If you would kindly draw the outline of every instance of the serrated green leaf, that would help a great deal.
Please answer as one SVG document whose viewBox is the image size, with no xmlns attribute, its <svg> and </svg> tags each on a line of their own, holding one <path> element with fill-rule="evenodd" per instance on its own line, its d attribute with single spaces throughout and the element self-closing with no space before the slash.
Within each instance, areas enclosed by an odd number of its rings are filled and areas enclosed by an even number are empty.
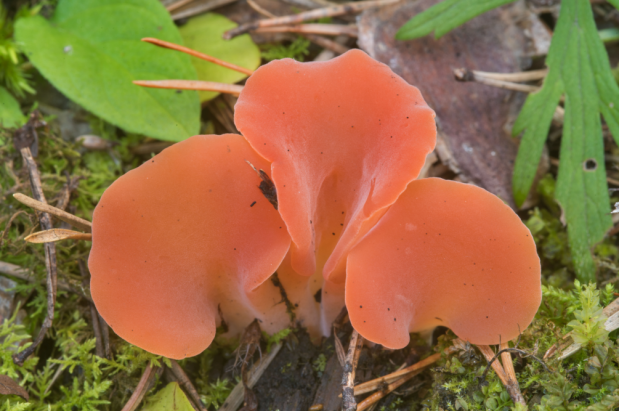
<svg viewBox="0 0 620 411">
<path fill-rule="evenodd" d="M 170 383 L 156 394 L 147 400 L 147 405 L 142 408 L 142 411 L 168 411 L 172 410 L 179 411 L 193 411 L 194 409 L 184 393 L 176 382 Z"/>
<path fill-rule="evenodd" d="M 399 40 L 407 40 L 422 37 L 427 35 L 434 31 L 436 39 L 440 37 L 475 17 L 488 11 L 503 5 L 511 3 L 517 0 L 444 0 L 412 18 L 399 29 L 395 37 Z"/>
<path fill-rule="evenodd" d="M 25 123 L 25 117 L 22 113 L 18 102 L 5 88 L 0 86 L 0 127 L 9 128 L 15 128 L 19 127 Z"/>
<path fill-rule="evenodd" d="M 128 131 L 170 141 L 179 141 L 198 133 L 200 109 L 197 93 L 192 91 L 175 92 L 170 90 L 146 89 L 132 84 L 133 80 L 179 79 L 195 79 L 196 75 L 188 56 L 171 50 L 162 49 L 140 41 L 144 37 L 153 37 L 176 43 L 182 43 L 182 38 L 165 10 L 157 0 L 109 0 L 104 3 L 97 0 L 61 0 L 52 19 L 48 21 L 40 16 L 19 19 L 15 26 L 15 36 L 32 63 L 52 84 L 68 97 L 96 115 Z"/>
<path fill-rule="evenodd" d="M 238 25 L 220 14 L 208 13 L 189 20 L 187 24 L 180 28 L 180 32 L 187 47 L 219 59 L 254 71 L 260 64 L 260 51 L 248 34 L 238 36 L 229 41 L 223 40 L 222 36 L 224 32 Z M 192 62 L 197 72 L 199 80 L 226 83 L 235 83 L 247 77 L 243 74 L 197 58 L 192 57 Z M 202 103 L 215 97 L 220 93 L 200 91 L 199 95 Z"/>
<path fill-rule="evenodd" d="M 605 51 L 595 26 L 589 0 L 564 0 L 546 63 L 549 68 L 549 72 L 540 91 L 529 96 L 512 130 L 515 135 L 525 130 L 516 160 L 513 181 L 514 198 L 517 204 L 522 204 L 530 189 L 548 132 L 554 111 L 562 95 L 565 95 L 564 129 L 560 155 L 556 197 L 563 209 L 568 228 L 569 241 L 578 277 L 585 282 L 594 280 L 594 263 L 589 249 L 596 243 L 600 242 L 612 223 L 607 189 L 600 115 L 602 113 L 614 137 L 618 142 L 618 87 L 613 78 Z"/>
</svg>

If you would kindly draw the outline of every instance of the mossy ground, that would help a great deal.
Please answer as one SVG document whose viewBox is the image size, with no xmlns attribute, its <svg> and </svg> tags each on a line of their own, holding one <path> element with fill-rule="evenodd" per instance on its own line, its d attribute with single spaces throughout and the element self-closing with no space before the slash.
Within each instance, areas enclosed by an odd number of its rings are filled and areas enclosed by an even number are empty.
<svg viewBox="0 0 620 411">
<path fill-rule="evenodd" d="M 31 396 L 28 402 L 14 396 L 2 397 L 2 409 L 85 409 L 118 410 L 127 401 L 147 364 L 166 361 L 128 344 L 112 334 L 112 359 L 103 359 L 94 354 L 95 344 L 88 303 L 77 294 L 59 290 L 53 329 L 37 351 L 22 367 L 15 366 L 10 357 L 36 334 L 45 315 L 45 267 L 42 246 L 24 243 L 23 238 L 39 228 L 35 213 L 11 198 L 14 192 L 29 193 L 29 181 L 19 155 L 13 147 L 10 130 L 3 130 L 0 139 L 0 227 L 4 232 L 0 260 L 32 270 L 40 281 L 31 283 L 18 281 L 12 318 L 5 320 L 0 329 L 0 374 L 10 376 L 27 388 Z M 564 344 L 563 336 L 570 332 L 584 345 L 580 351 L 563 361 L 556 360 L 557 354 L 546 361 L 551 373 L 545 372 L 537 362 L 527 358 L 515 358 L 514 362 L 521 388 L 530 408 L 544 410 L 568 409 L 609 410 L 618 408 L 618 331 L 604 332 L 600 309 L 614 300 L 618 282 L 618 230 L 595 248 L 600 284 L 585 286 L 575 283 L 565 229 L 560 220 L 560 211 L 552 200 L 554 180 L 550 173 L 539 185 L 540 201 L 524 219 L 536 238 L 543 267 L 543 302 L 533 324 L 522 333 L 519 348 L 541 359 L 553 344 Z M 91 116 L 90 125 L 96 133 L 116 143 L 113 148 L 101 152 L 87 151 L 78 144 L 61 139 L 57 120 L 48 116 L 48 126 L 39 132 L 38 158 L 45 194 L 52 205 L 68 177 L 81 179 L 71 199 L 72 212 L 87 219 L 106 187 L 122 174 L 149 158 L 133 154 L 133 149 L 146 141 L 144 137 L 125 134 Z M 487 363 L 478 351 L 473 348 L 445 358 L 382 401 L 378 409 L 403 410 L 408 409 L 457 410 L 481 409 L 502 410 L 515 408 L 508 394 L 493 372 L 488 373 L 485 383 L 479 379 Z M 236 381 L 230 369 L 234 359 L 235 342 L 219 340 L 201 355 L 182 362 L 206 404 L 214 409 L 220 406 Z M 413 338 L 409 347 L 396 353 L 374 348 L 364 348 L 359 371 L 372 378 L 392 371 L 404 361 L 424 357 L 449 345 L 454 337 L 448 330 L 433 347 L 423 338 Z M 334 354 L 333 343 L 302 350 L 307 353 L 288 362 L 286 353 L 281 359 L 288 364 L 274 366 L 293 386 L 302 375 L 310 379 L 304 385 L 318 384 L 328 359 Z M 65 241 L 57 244 L 59 278 L 79 287 L 82 281 L 77 261 L 87 259 L 90 243 Z M 298 330 L 285 337 L 285 351 L 296 352 L 302 331 Z M 265 410 L 276 380 L 270 377 L 263 393 L 260 383 L 257 389 Z M 9 227 L 7 221 L 18 212 Z M 346 333 L 341 336 L 346 345 Z"/>
<path fill-rule="evenodd" d="M 12 355 L 26 346 L 38 332 L 46 313 L 45 264 L 42 246 L 25 243 L 24 237 L 40 228 L 35 213 L 12 198 L 15 192 L 30 194 L 28 176 L 19 154 L 12 145 L 12 130 L 0 129 L 0 261 L 16 264 L 35 273 L 36 282 L 17 281 L 11 316 L 0 325 L 0 375 L 10 376 L 29 391 L 30 401 L 14 396 L 0 396 L 0 410 L 119 410 L 126 403 L 147 365 L 166 363 L 166 359 L 152 355 L 111 334 L 112 358 L 107 359 L 96 356 L 90 304 L 78 294 L 59 290 L 53 327 L 35 354 L 22 367 L 13 364 Z M 594 250 L 598 283 L 586 286 L 576 283 L 565 227 L 561 220 L 561 211 L 553 199 L 556 178 L 552 172 L 538 184 L 538 204 L 521 215 L 536 239 L 543 269 L 543 303 L 533 323 L 522 334 L 518 348 L 541 359 L 553 345 L 565 345 L 564 336 L 570 332 L 583 347 L 574 355 L 562 361 L 555 355 L 545 361 L 551 372 L 530 358 L 515 358 L 514 362 L 520 387 L 530 408 L 541 410 L 618 410 L 618 331 L 604 332 L 600 310 L 618 296 L 618 224 Z M 47 200 L 54 206 L 68 179 L 79 178 L 77 189 L 72 193 L 69 211 L 88 220 L 104 190 L 118 177 L 148 159 L 150 155 L 137 154 L 135 149 L 148 141 L 146 137 L 124 133 L 62 100 L 57 104 L 52 97 L 46 102 L 83 117 L 80 121 L 88 123 L 93 133 L 115 143 L 110 149 L 90 152 L 71 139 L 62 139 L 60 117 L 46 116 L 48 126 L 39 130 L 37 159 Z M 473 347 L 441 360 L 379 403 L 377 410 L 500 410 L 517 409 L 494 372 L 488 372 L 485 382 L 480 380 L 487 361 Z M 325 374 L 339 368 L 329 366 L 335 352 L 333 338 L 311 347 L 303 329 L 281 333 L 285 346 L 256 389 L 260 401 L 259 410 L 276 410 L 280 399 L 303 386 L 304 396 L 298 404 L 309 406 Z M 208 409 L 218 409 L 238 379 L 233 371 L 236 343 L 218 337 L 208 350 L 200 355 L 181 362 Z M 417 361 L 450 345 L 454 335 L 448 331 L 432 339 L 414 335 L 408 348 L 397 351 L 387 351 L 377 347 L 363 349 L 357 374 L 367 380 L 394 371 L 403 363 Z M 59 278 L 79 289 L 83 284 L 78 262 L 88 259 L 89 242 L 57 242 Z M 306 55 L 308 43 L 300 40 L 286 47 L 264 49 L 266 59 Z M 38 101 L 43 101 L 48 86 L 44 82 L 36 85 Z M 617 145 L 606 143 L 606 154 L 618 158 Z M 350 329 L 344 328 L 338 336 L 346 346 Z M 159 381 L 146 396 L 152 396 L 164 383 Z M 557 141 L 549 143 L 550 153 L 557 153 Z M 264 340 L 264 353 L 275 339 Z M 35 107 L 34 103 L 26 98 L 21 105 Z M 216 132 L 228 131 L 215 121 Z M 204 129 L 214 129 L 205 117 Z M 618 202 L 617 190 L 612 196 L 612 203 Z"/>
</svg>

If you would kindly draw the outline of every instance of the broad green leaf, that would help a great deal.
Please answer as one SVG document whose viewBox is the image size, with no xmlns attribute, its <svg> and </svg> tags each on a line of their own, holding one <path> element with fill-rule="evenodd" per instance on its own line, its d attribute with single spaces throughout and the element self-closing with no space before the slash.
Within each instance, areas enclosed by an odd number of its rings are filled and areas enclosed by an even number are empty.
<svg viewBox="0 0 620 411">
<path fill-rule="evenodd" d="M 25 122 L 25 117 L 21 111 L 18 101 L 3 87 L 0 86 L 0 128 L 16 128 L 22 126 Z"/>
<path fill-rule="evenodd" d="M 609 4 L 610 2 L 617 10 L 619 7 L 619 0 L 608 0 Z"/>
<path fill-rule="evenodd" d="M 399 40 L 407 40 L 422 37 L 427 35 L 434 31 L 436 39 L 440 37 L 475 17 L 497 7 L 514 2 L 515 0 L 444 0 L 412 18 L 399 29 L 395 37 Z"/>
<path fill-rule="evenodd" d="M 224 16 L 212 13 L 208 13 L 191 19 L 187 24 L 180 28 L 180 32 L 187 47 L 222 60 L 254 71 L 260 64 L 260 51 L 248 34 L 236 37 L 229 41 L 222 40 L 222 36 L 224 32 L 238 25 Z M 235 83 L 247 77 L 243 74 L 194 57 L 192 57 L 192 62 L 197 72 L 199 80 L 226 83 Z M 209 100 L 215 97 L 220 93 L 210 92 L 199 92 L 201 102 Z"/>
<path fill-rule="evenodd" d="M 147 399 L 147 404 L 142 409 L 142 411 L 194 411 L 194 409 L 184 393 L 176 382 L 170 383 L 153 396 Z"/>
<path fill-rule="evenodd" d="M 182 38 L 162 5 L 156 0 L 61 0 L 52 19 L 48 21 L 40 16 L 24 18 L 16 21 L 15 36 L 32 63 L 52 84 L 68 97 L 96 115 L 128 131 L 164 140 L 179 141 L 198 133 L 200 109 L 197 93 L 192 91 L 177 92 L 170 90 L 147 89 L 132 84 L 132 80 L 183 79 L 196 79 L 196 74 L 188 56 L 178 52 L 162 49 L 139 40 L 144 37 L 153 37 L 176 43 L 182 43 Z"/>
<path fill-rule="evenodd" d="M 603 141 L 600 117 L 601 112 L 616 140 L 618 142 L 618 87 L 612 75 L 606 53 L 595 26 L 589 0 L 563 0 L 560 14 L 546 62 L 549 72 L 540 91 L 529 95 L 512 131 L 515 135 L 524 132 L 515 165 L 513 187 L 516 203 L 522 204 L 530 189 L 548 132 L 554 111 L 562 95 L 565 95 L 565 108 L 564 127 L 556 192 L 556 198 L 562 207 L 568 227 L 569 241 L 578 277 L 585 282 L 593 280 L 595 267 L 589 249 L 601 240 L 612 224 L 606 180 Z"/>
</svg>

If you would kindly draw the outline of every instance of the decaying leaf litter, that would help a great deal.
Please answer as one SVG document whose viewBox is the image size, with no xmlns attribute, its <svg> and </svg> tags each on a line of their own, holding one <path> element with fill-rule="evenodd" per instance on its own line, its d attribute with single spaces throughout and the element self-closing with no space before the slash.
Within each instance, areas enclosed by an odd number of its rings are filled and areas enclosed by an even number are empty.
<svg viewBox="0 0 620 411">
<path fill-rule="evenodd" d="M 12 355 L 27 352 L 23 342 L 36 338 L 47 311 L 46 283 L 45 257 L 40 246 L 28 246 L 22 239 L 44 228 L 34 211 L 11 198 L 14 193 L 30 194 L 29 170 L 11 141 L 15 130 L 3 129 L 2 209 L 3 240 L 0 269 L 17 281 L 7 287 L 8 321 L 2 325 L 2 373 L 29 391 L 31 409 L 72 406 L 84 409 L 139 407 L 136 398 L 146 398 L 146 407 L 169 407 L 170 393 L 188 395 L 182 406 L 225 408 L 228 394 L 235 382 L 233 373 L 235 342 L 220 339 L 202 355 L 176 364 L 134 348 L 111 334 L 109 354 L 102 349 L 108 328 L 92 312 L 79 264 L 88 257 L 88 243 L 71 241 L 57 243 L 58 294 L 53 327 L 36 351 L 22 366 L 12 362 Z M 515 142 L 509 138 L 511 125 L 519 111 L 523 95 L 486 85 L 453 83 L 453 69 L 506 73 L 542 68 L 540 46 L 530 53 L 528 42 L 546 43 L 549 39 L 532 37 L 537 23 L 549 30 L 558 14 L 557 4 L 541 12 L 535 2 L 498 9 L 475 19 L 438 40 L 454 44 L 454 51 L 429 38 L 408 42 L 394 42 L 393 35 L 412 14 L 406 8 L 426 6 L 395 5 L 366 11 L 358 22 L 359 46 L 397 71 L 410 67 L 416 56 L 431 55 L 436 68 L 423 78 L 407 79 L 419 87 L 439 115 L 441 144 L 428 161 L 425 174 L 475 182 L 510 202 L 512 167 L 508 167 L 516 153 Z M 543 265 L 543 304 L 534 323 L 524 332 L 516 349 L 545 361 L 551 372 L 527 356 L 515 356 L 516 378 L 524 400 L 532 409 L 557 409 L 568 404 L 597 409 L 615 409 L 618 400 L 617 331 L 613 331 L 614 307 L 600 311 L 617 297 L 617 221 L 604 240 L 593 248 L 599 288 L 571 284 L 575 276 L 563 214 L 554 199 L 561 128 L 553 125 L 546 147 L 550 160 L 540 162 L 538 179 L 526 209 L 520 212 L 537 241 Z M 459 343 L 450 332 L 440 336 L 414 338 L 406 349 L 392 352 L 376 347 L 350 348 L 348 339 L 352 331 L 344 316 L 334 336 L 315 347 L 302 329 L 288 330 L 266 339 L 275 357 L 263 346 L 262 361 L 272 359 L 253 389 L 259 409 L 340 409 L 344 370 L 347 366 L 346 352 L 359 356 L 356 384 L 393 372 L 403 364 L 412 366 L 439 352 L 439 360 L 385 397 L 378 406 L 394 409 L 499 409 L 515 407 L 503 380 L 513 374 L 504 361 L 503 372 L 486 374 L 487 384 L 480 381 L 487 363 L 496 353 Z M 164 145 L 114 126 L 79 107 L 57 92 L 34 70 L 36 97 L 18 101 L 26 114 L 36 100 L 48 124 L 38 129 L 37 160 L 42 189 L 52 204 L 88 219 L 102 191 L 119 175 L 139 164 Z M 294 8 L 274 0 L 251 3 L 234 3 L 217 10 L 243 25 L 263 18 L 259 10 L 282 16 L 298 12 L 301 7 L 321 8 L 330 4 L 297 1 Z M 288 34 L 252 34 L 255 42 L 274 41 L 270 54 L 282 58 L 295 51 L 297 58 L 324 58 L 325 52 Z M 232 97 L 221 96 L 206 103 L 201 124 L 202 131 L 234 132 Z M 603 128 L 609 188 L 617 187 L 617 147 Z M 592 6 L 598 25 L 617 24 L 617 12 L 605 3 Z M 86 150 L 77 138 L 88 133 L 109 142 L 101 152 Z M 172 10 L 205 10 L 209 2 L 197 1 Z M 456 91 L 465 93 L 452 104 L 473 100 L 480 104 L 451 107 L 449 99 Z M 18 407 L 23 400 L 15 397 L 3 397 L 5 408 Z M 381 397 L 394 381 L 377 382 Z M 464 118 L 449 113 L 451 108 L 457 115 L 467 108 L 474 111 Z M 351 39 L 336 38 L 339 44 L 355 47 Z M 461 133 L 462 129 L 471 130 L 470 122 L 482 132 Z M 367 405 L 361 397 L 356 397 L 360 410 Z M 435 89 L 451 91 L 444 99 Z M 61 221 L 56 221 L 55 228 L 68 229 Z M 472 143 L 468 139 L 482 135 L 487 136 Z M 469 156 L 482 156 L 477 165 Z M 61 117 L 74 119 L 62 124 Z M 77 187 L 70 182 L 80 177 Z M 437 84 L 429 91 L 425 84 Z M 494 157 L 506 158 L 494 164 Z M 489 111 L 481 109 L 488 102 Z"/>
</svg>

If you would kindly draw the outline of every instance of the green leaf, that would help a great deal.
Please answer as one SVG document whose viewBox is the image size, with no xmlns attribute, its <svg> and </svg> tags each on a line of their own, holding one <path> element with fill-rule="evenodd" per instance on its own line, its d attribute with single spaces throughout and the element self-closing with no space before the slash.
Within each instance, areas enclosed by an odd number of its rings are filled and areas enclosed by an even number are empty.
<svg viewBox="0 0 620 411">
<path fill-rule="evenodd" d="M 564 127 L 556 192 L 556 198 L 563 208 L 568 227 L 569 241 L 578 277 L 585 282 L 593 280 L 595 268 L 590 249 L 595 243 L 600 242 L 612 223 L 607 190 L 600 113 L 604 117 L 614 138 L 618 143 L 618 87 L 612 75 L 606 53 L 595 26 L 589 0 L 563 0 L 559 17 L 546 63 L 549 68 L 549 72 L 540 91 L 529 96 L 514 126 L 513 134 L 524 133 L 515 164 L 513 187 L 515 200 L 518 205 L 522 204 L 530 189 L 549 129 L 554 111 L 563 94 L 565 98 Z"/>
<path fill-rule="evenodd" d="M 22 113 L 18 102 L 5 88 L 0 86 L 0 127 L 9 128 L 16 128 L 22 126 L 25 122 L 25 117 Z"/>
<path fill-rule="evenodd" d="M 440 37 L 475 17 L 488 11 L 503 5 L 511 3 L 517 0 L 444 0 L 412 18 L 399 29 L 395 37 L 399 40 L 407 40 L 422 37 L 427 35 L 434 31 L 436 39 Z"/>
<path fill-rule="evenodd" d="M 132 84 L 133 80 L 179 79 L 195 79 L 196 75 L 188 56 L 175 51 L 162 49 L 140 41 L 144 37 L 153 37 L 176 43 L 182 43 L 182 39 L 166 11 L 157 0 L 109 0 L 103 3 L 97 0 L 61 0 L 52 19 L 48 21 L 40 16 L 24 18 L 16 21 L 15 36 L 32 63 L 52 84 L 68 97 L 96 115 L 130 132 L 137 133 L 164 140 L 179 141 L 198 133 L 200 109 L 197 93 L 192 91 L 177 92 L 169 90 L 147 89 Z"/>
<path fill-rule="evenodd" d="M 617 9 L 619 8 L 619 0 L 609 0 L 607 1 L 611 4 Z"/>
<path fill-rule="evenodd" d="M 147 405 L 141 409 L 143 411 L 168 411 L 172 410 L 179 411 L 193 411 L 194 409 L 184 393 L 176 382 L 170 383 L 156 394 L 148 399 L 147 400 Z"/>
<path fill-rule="evenodd" d="M 260 51 L 248 34 L 239 36 L 229 41 L 223 40 L 222 36 L 224 32 L 238 25 L 220 14 L 208 13 L 191 19 L 187 24 L 180 28 L 180 32 L 187 47 L 219 59 L 254 71 L 260 64 Z M 191 56 L 192 62 L 197 72 L 199 80 L 226 83 L 235 83 L 247 77 L 243 74 Z M 215 97 L 220 93 L 200 91 L 199 95 L 202 103 Z"/>
</svg>

